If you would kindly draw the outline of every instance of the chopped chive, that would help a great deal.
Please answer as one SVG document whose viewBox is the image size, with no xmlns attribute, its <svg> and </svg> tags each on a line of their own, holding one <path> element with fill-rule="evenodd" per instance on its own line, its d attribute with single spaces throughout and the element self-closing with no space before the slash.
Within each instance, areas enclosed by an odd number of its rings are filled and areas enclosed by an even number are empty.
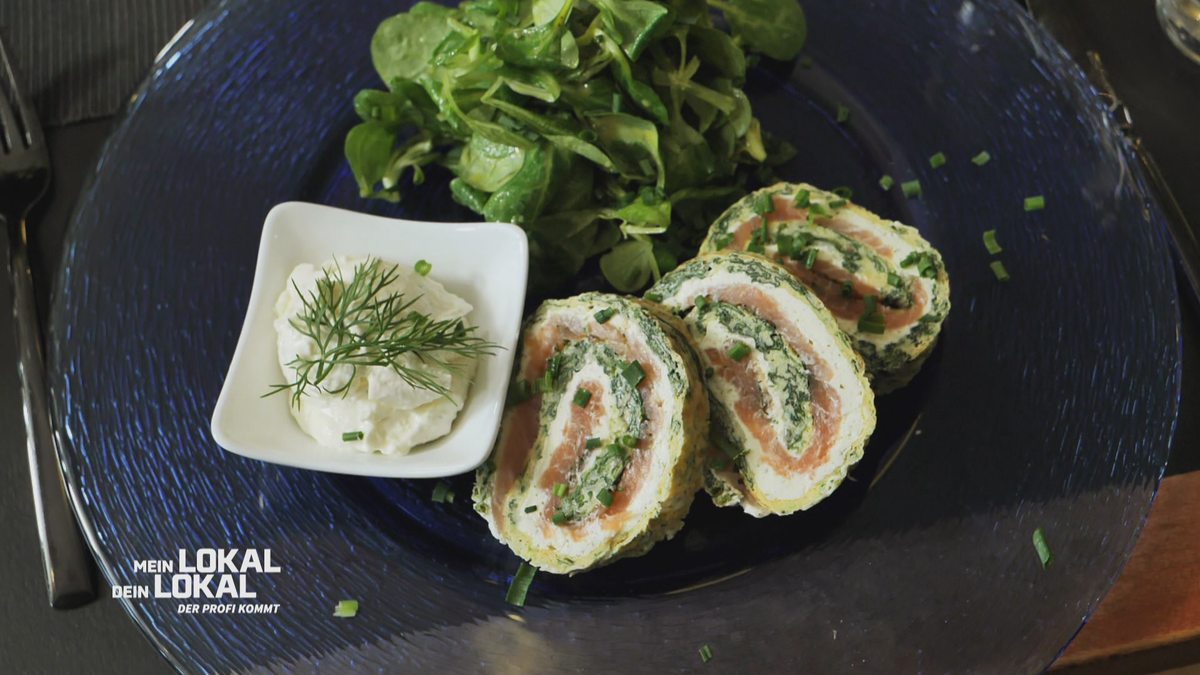
<svg viewBox="0 0 1200 675">
<path fill-rule="evenodd" d="M 358 600 L 343 600 L 336 603 L 333 615 L 334 617 L 343 618 L 350 618 L 356 616 L 359 606 Z"/>
<path fill-rule="evenodd" d="M 548 382 L 558 375 L 562 360 L 562 354 L 557 352 L 554 356 L 547 360 L 547 366 L 546 373 L 549 373 Z"/>
<path fill-rule="evenodd" d="M 877 313 L 870 313 L 859 316 L 857 327 L 859 332 L 874 334 L 882 334 L 886 332 L 886 327 L 883 316 Z"/>
<path fill-rule="evenodd" d="M 831 215 L 830 211 L 827 209 L 825 204 L 814 202 L 809 203 L 809 213 L 825 217 Z"/>
<path fill-rule="evenodd" d="M 936 323 L 940 321 L 942 317 L 932 314 L 926 314 L 919 317 L 918 321 L 924 323 Z"/>
<path fill-rule="evenodd" d="M 643 381 L 646 375 L 645 371 L 636 359 L 627 365 L 622 371 L 621 375 L 630 385 L 635 387 Z"/>
<path fill-rule="evenodd" d="M 603 324 L 610 320 L 615 315 L 617 310 L 614 308 L 605 308 L 594 313 L 593 317 L 599 324 Z"/>
<path fill-rule="evenodd" d="M 1024 210 L 1028 212 L 1031 211 L 1042 210 L 1045 206 L 1045 201 L 1044 196 L 1040 195 L 1025 198 L 1024 203 Z"/>
<path fill-rule="evenodd" d="M 701 310 L 707 307 L 709 301 L 702 295 L 697 295 L 694 299 L 693 303 L 696 308 Z"/>
<path fill-rule="evenodd" d="M 844 199 L 848 199 L 852 198 L 853 194 L 853 190 L 851 188 L 844 186 L 841 186 L 833 188 L 832 192 L 840 197 Z"/>
<path fill-rule="evenodd" d="M 652 302 L 660 302 L 663 300 L 663 296 L 660 294 L 652 291 L 644 294 L 644 298 Z"/>
<path fill-rule="evenodd" d="M 836 121 L 840 124 L 844 123 L 848 121 L 850 116 L 850 110 L 843 105 L 839 104 L 836 111 Z"/>
<path fill-rule="evenodd" d="M 710 366 L 705 369 L 704 374 L 706 378 L 710 378 L 714 375 L 715 371 L 713 367 Z"/>
<path fill-rule="evenodd" d="M 793 248 L 794 239 L 792 235 L 784 234 L 777 234 L 776 239 L 777 251 L 780 256 L 787 257 L 791 255 Z"/>
<path fill-rule="evenodd" d="M 703 662 L 707 663 L 708 661 L 712 659 L 713 655 L 710 647 L 707 644 L 698 649 Z"/>
<path fill-rule="evenodd" d="M 874 314 L 877 306 L 877 295 L 866 295 L 864 298 L 864 302 L 865 314 Z"/>
<path fill-rule="evenodd" d="M 360 431 L 354 431 L 350 432 L 344 432 L 342 435 L 342 441 L 345 442 L 359 441 L 363 440 L 364 436 L 364 432 Z"/>
<path fill-rule="evenodd" d="M 613 503 L 613 496 L 610 490 L 606 488 L 603 488 L 596 493 L 596 499 L 606 508 L 611 507 Z"/>
<path fill-rule="evenodd" d="M 714 471 L 724 471 L 729 465 L 730 461 L 728 457 L 724 456 L 719 456 L 711 461 L 709 465 Z"/>
<path fill-rule="evenodd" d="M 893 287 L 898 287 L 902 286 L 903 282 L 902 278 L 898 275 L 889 271 L 887 275 L 888 284 Z"/>
<path fill-rule="evenodd" d="M 731 234 L 725 233 L 714 238 L 714 244 L 718 250 L 724 249 L 734 242 L 734 238 Z"/>
<path fill-rule="evenodd" d="M 818 254 L 818 250 L 814 248 L 805 251 L 802 261 L 803 266 L 807 269 L 812 269 L 817 259 Z"/>
<path fill-rule="evenodd" d="M 929 163 L 932 168 L 939 168 L 945 165 L 947 160 L 943 152 L 938 152 L 929 158 Z"/>
<path fill-rule="evenodd" d="M 774 204 L 772 195 L 767 192 L 761 192 L 752 197 L 751 207 L 753 212 L 761 217 L 773 212 L 774 210 Z"/>
<path fill-rule="evenodd" d="M 421 276 L 426 276 L 432 271 L 432 265 L 423 259 L 414 264 L 414 271 Z"/>
<path fill-rule="evenodd" d="M 505 600 L 509 604 L 516 606 L 523 606 L 530 586 L 534 577 L 539 569 L 525 562 L 521 562 L 517 571 L 514 575 L 507 592 Z"/>
<path fill-rule="evenodd" d="M 566 495 L 567 489 L 567 485 L 563 483 L 556 483 L 553 488 L 552 492 L 554 496 L 558 497 L 562 497 Z"/>
<path fill-rule="evenodd" d="M 989 162 L 991 158 L 990 154 L 986 151 L 982 151 L 971 159 L 971 162 L 977 166 L 982 166 Z"/>
<path fill-rule="evenodd" d="M 573 399 L 573 403 L 578 407 L 585 408 L 593 394 L 587 389 L 579 388 L 576 392 Z"/>
<path fill-rule="evenodd" d="M 536 394 L 543 393 L 548 393 L 553 391 L 553 376 L 552 371 L 548 368 L 541 377 L 532 382 L 532 392 Z"/>
<path fill-rule="evenodd" d="M 983 233 L 983 241 L 989 253 L 996 254 L 1003 250 L 996 240 L 995 230 L 988 230 Z"/>
<path fill-rule="evenodd" d="M 630 448 L 636 447 L 638 443 L 639 439 L 635 436 L 631 435 L 624 435 L 620 437 L 620 443 L 623 447 Z"/>
<path fill-rule="evenodd" d="M 1039 557 L 1043 569 L 1047 568 L 1053 561 L 1053 556 L 1046 541 L 1045 534 L 1042 528 L 1038 526 L 1035 530 L 1032 537 L 1033 543 Z"/>
<path fill-rule="evenodd" d="M 531 383 L 526 380 L 518 380 L 511 383 L 508 390 L 507 403 L 509 407 L 518 405 L 526 401 L 531 398 L 533 393 Z"/>
<path fill-rule="evenodd" d="M 902 191 L 906 198 L 912 198 L 920 196 L 922 192 L 919 180 L 911 180 L 913 181 L 908 181 L 901 184 Z"/>
<path fill-rule="evenodd" d="M 604 443 L 600 438 L 596 437 L 592 437 L 587 439 L 585 443 L 585 449 L 593 449 L 600 446 Z"/>
<path fill-rule="evenodd" d="M 793 205 L 798 208 L 804 208 L 808 206 L 810 202 L 811 196 L 810 192 L 806 189 L 800 189 L 794 198 Z"/>
<path fill-rule="evenodd" d="M 552 523 L 556 525 L 561 525 L 568 520 L 568 515 L 561 513 L 554 513 L 551 518 Z"/>
<path fill-rule="evenodd" d="M 895 180 L 889 175 L 885 174 L 880 178 L 879 183 L 880 187 L 885 190 L 890 190 L 895 184 Z"/>
<path fill-rule="evenodd" d="M 998 280 L 1004 282 L 1009 281 L 1010 277 L 1002 262 L 997 260 L 992 262 L 990 266 L 994 274 Z"/>
<path fill-rule="evenodd" d="M 805 56 L 799 60 L 799 64 L 801 68 L 807 69 L 813 67 L 813 58 Z"/>
<path fill-rule="evenodd" d="M 802 249 L 812 243 L 814 236 L 813 234 L 806 232 L 801 232 L 794 235 L 793 244 L 793 257 L 797 254 L 801 252 Z"/>
<path fill-rule="evenodd" d="M 432 501 L 436 503 L 444 503 L 448 501 L 453 504 L 452 492 L 451 492 L 449 484 L 444 481 L 439 480 L 433 490 L 432 497 Z"/>
<path fill-rule="evenodd" d="M 850 298 L 853 297 L 853 283 L 849 280 L 845 280 L 842 284 L 840 293 L 842 297 Z"/>
<path fill-rule="evenodd" d="M 752 350 L 750 346 L 744 343 L 737 343 L 727 351 L 727 356 L 734 361 L 740 361 L 750 354 Z"/>
<path fill-rule="evenodd" d="M 531 513 L 536 512 L 538 507 L 535 505 L 531 505 L 524 508 L 524 512 L 527 513 Z"/>
</svg>

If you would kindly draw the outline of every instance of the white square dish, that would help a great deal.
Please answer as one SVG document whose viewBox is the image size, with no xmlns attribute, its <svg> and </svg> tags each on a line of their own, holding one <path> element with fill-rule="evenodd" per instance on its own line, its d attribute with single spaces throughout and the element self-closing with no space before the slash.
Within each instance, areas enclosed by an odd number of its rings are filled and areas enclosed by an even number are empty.
<svg viewBox="0 0 1200 675">
<path fill-rule="evenodd" d="M 386 218 L 319 205 L 288 201 L 273 208 L 266 218 L 249 302 L 243 328 L 211 420 L 212 436 L 225 450 L 254 459 L 301 468 L 362 476 L 421 478 L 448 476 L 473 470 L 487 458 L 497 433 L 520 329 L 528 270 L 528 246 L 525 233 L 517 226 L 504 223 L 433 223 Z M 482 336 L 504 348 L 480 362 L 470 392 L 448 435 L 415 448 L 408 455 L 350 452 L 325 447 L 303 432 L 290 413 L 287 393 L 262 397 L 285 378 L 278 363 L 275 304 L 295 266 L 304 263 L 321 264 L 337 256 L 368 256 L 408 267 L 423 259 L 432 264 L 432 277 L 473 306 L 470 318 Z"/>
</svg>

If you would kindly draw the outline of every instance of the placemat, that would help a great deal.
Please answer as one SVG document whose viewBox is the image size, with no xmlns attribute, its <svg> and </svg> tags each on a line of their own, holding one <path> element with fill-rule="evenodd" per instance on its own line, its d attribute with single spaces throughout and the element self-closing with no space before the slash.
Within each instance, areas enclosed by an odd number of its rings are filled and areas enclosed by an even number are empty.
<svg viewBox="0 0 1200 675">
<path fill-rule="evenodd" d="M 115 113 L 144 76 L 159 50 L 209 0 L 3 0 L 0 4 L 0 33 L 26 91 L 32 98 L 43 126 L 56 126 Z"/>
</svg>

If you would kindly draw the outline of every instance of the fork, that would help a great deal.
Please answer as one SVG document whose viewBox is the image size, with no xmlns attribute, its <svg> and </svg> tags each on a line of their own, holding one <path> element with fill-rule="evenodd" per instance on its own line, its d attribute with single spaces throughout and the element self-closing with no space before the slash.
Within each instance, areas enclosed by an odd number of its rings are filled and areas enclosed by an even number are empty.
<svg viewBox="0 0 1200 675">
<path fill-rule="evenodd" d="M 38 320 L 27 244 L 26 215 L 45 193 L 50 181 L 50 165 L 46 144 L 34 112 L 24 101 L 6 50 L 0 40 L 0 219 L 6 227 L 9 243 L 9 270 L 13 286 L 14 310 L 19 358 L 18 369 L 21 382 L 32 488 L 48 595 L 51 607 L 63 609 L 79 606 L 94 598 L 89 557 L 69 503 L 50 417 Z"/>
</svg>

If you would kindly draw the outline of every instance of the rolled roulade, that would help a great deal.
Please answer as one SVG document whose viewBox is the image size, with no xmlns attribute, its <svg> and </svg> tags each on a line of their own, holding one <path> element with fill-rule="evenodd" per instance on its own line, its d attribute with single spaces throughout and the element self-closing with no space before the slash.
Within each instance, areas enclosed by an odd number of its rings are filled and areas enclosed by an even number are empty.
<svg viewBox="0 0 1200 675">
<path fill-rule="evenodd" d="M 705 372 L 711 407 L 713 452 L 707 465 L 705 487 L 719 506 L 739 505 L 751 515 L 785 514 L 811 507 L 834 491 L 860 456 L 875 425 L 874 395 L 865 377 L 863 361 L 851 347 L 851 342 L 816 296 L 783 268 L 754 253 L 705 254 L 664 276 L 648 293 L 682 316 L 696 343 Z"/>
<path fill-rule="evenodd" d="M 885 220 L 833 193 L 822 191 L 808 184 L 780 184 L 754 192 L 733 205 L 712 225 L 701 252 L 746 251 L 762 254 L 786 267 L 789 272 L 814 291 L 836 319 L 840 327 L 852 337 L 879 392 L 904 384 L 916 371 L 933 344 L 950 309 L 948 278 L 940 255 L 913 227 Z"/>
<path fill-rule="evenodd" d="M 655 304 L 609 294 L 589 293 L 571 299 L 546 301 L 527 321 L 509 402 L 492 456 L 478 471 L 473 497 L 476 510 L 488 521 L 491 533 L 540 570 L 571 574 L 648 551 L 656 541 L 674 536 L 703 481 L 703 453 L 707 442 L 708 402 L 694 349 L 683 323 Z"/>
</svg>

